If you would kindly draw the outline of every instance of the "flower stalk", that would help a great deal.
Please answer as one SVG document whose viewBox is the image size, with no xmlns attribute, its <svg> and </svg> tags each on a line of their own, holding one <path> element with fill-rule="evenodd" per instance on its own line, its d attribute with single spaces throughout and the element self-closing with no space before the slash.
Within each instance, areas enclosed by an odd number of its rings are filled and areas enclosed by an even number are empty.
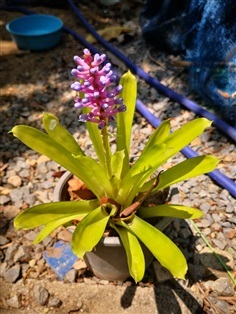
<svg viewBox="0 0 236 314">
<path fill-rule="evenodd" d="M 109 136 L 107 124 L 105 124 L 101 131 L 102 138 L 104 151 L 105 156 L 105 160 L 107 169 L 107 172 L 110 179 L 112 177 L 111 162 L 111 155 L 112 157 L 111 151 L 109 139 Z"/>
</svg>

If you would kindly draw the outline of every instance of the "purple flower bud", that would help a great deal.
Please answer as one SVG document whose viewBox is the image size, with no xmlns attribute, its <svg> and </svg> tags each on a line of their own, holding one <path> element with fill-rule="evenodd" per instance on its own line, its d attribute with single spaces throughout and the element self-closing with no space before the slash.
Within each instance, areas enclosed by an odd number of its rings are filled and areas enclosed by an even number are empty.
<svg viewBox="0 0 236 314">
<path fill-rule="evenodd" d="M 112 83 L 116 81 L 116 77 L 117 76 L 113 75 L 110 77 L 109 78 L 110 83 Z"/>
<path fill-rule="evenodd" d="M 78 82 L 74 82 L 76 83 L 71 84 L 71 89 L 72 89 L 76 91 L 81 91 L 82 88 L 80 83 Z"/>
<path fill-rule="evenodd" d="M 83 104 L 85 104 L 89 102 L 89 99 L 87 98 L 83 98 L 82 101 Z"/>
<path fill-rule="evenodd" d="M 98 67 L 95 67 L 90 69 L 90 73 L 94 75 L 98 72 Z"/>
<path fill-rule="evenodd" d="M 77 62 L 82 59 L 80 57 L 76 55 L 76 56 L 73 57 L 74 61 Z"/>
<path fill-rule="evenodd" d="M 72 69 L 71 73 L 73 76 L 77 76 L 78 70 L 76 69 Z"/>
<path fill-rule="evenodd" d="M 100 130 L 104 128 L 105 124 L 105 121 L 104 120 L 100 120 L 99 125 L 98 123 L 98 127 Z"/>
<path fill-rule="evenodd" d="M 83 51 L 85 55 L 90 55 L 90 52 L 86 47 Z"/>
<path fill-rule="evenodd" d="M 122 106 L 118 107 L 118 112 L 125 112 L 126 110 L 126 106 L 124 105 L 120 105 Z"/>
<path fill-rule="evenodd" d="M 123 89 L 122 85 L 117 85 L 119 86 L 115 87 L 114 91 L 119 94 L 122 90 Z"/>
<path fill-rule="evenodd" d="M 116 98 L 114 102 L 115 104 L 119 104 L 122 105 L 123 103 L 123 99 L 121 98 Z"/>
<path fill-rule="evenodd" d="M 79 71 L 80 72 L 84 71 L 84 67 L 80 65 L 77 67 L 78 72 Z"/>
<path fill-rule="evenodd" d="M 104 103 L 103 105 L 102 103 L 102 108 L 105 109 L 106 109 L 110 106 L 106 103 Z"/>
<path fill-rule="evenodd" d="M 85 87 L 87 87 L 91 86 L 91 82 L 87 81 L 85 81 L 84 84 Z"/>
<path fill-rule="evenodd" d="M 84 107 L 84 105 L 80 102 L 76 102 L 74 105 L 74 107 L 80 109 Z"/>
<path fill-rule="evenodd" d="M 94 94 L 94 98 L 98 98 L 100 95 L 99 91 L 95 91 Z"/>
<path fill-rule="evenodd" d="M 115 96 L 113 92 L 108 92 L 107 95 L 108 98 L 113 98 Z"/>
<path fill-rule="evenodd" d="M 79 117 L 79 121 L 83 122 L 87 122 L 88 120 L 87 114 L 81 114 Z"/>
</svg>

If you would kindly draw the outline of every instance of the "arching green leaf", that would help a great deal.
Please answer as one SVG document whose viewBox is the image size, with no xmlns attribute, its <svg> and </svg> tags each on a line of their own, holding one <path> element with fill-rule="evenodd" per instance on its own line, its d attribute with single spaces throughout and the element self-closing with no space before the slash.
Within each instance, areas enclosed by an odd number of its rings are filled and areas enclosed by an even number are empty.
<svg viewBox="0 0 236 314">
<path fill-rule="evenodd" d="M 42 204 L 34 206 L 25 210 L 18 215 L 17 216 L 14 221 L 14 225 L 16 229 L 26 229 L 33 228 L 50 223 L 51 222 L 62 219 L 72 217 L 71 220 L 76 216 L 78 219 L 83 217 L 93 210 L 98 207 L 99 202 L 96 200 L 91 200 L 89 201 L 74 201 L 76 202 L 68 201 L 58 202 Z"/>
<path fill-rule="evenodd" d="M 145 219 L 145 218 L 156 217 L 172 217 L 184 219 L 194 219 L 198 218 L 202 216 L 202 212 L 199 210 L 187 206 L 170 204 L 164 204 L 162 205 L 147 207 L 140 206 L 138 210 L 138 216 Z"/>
<path fill-rule="evenodd" d="M 113 225 L 113 228 L 116 230 L 120 237 L 125 249 L 127 257 L 129 271 L 130 275 L 134 278 L 135 282 L 137 282 L 141 281 L 144 275 L 145 269 L 145 261 L 143 251 L 139 242 L 136 236 L 127 229 L 120 226 L 117 226 Z"/>
<path fill-rule="evenodd" d="M 184 279 L 185 275 L 187 271 L 187 265 L 186 260 L 183 254 L 175 244 L 165 235 L 160 231 L 154 227 L 137 216 L 135 216 L 131 224 L 127 224 L 122 221 L 116 223 L 128 229 L 132 232 L 140 239 L 153 254 L 157 260 L 161 263 L 162 266 L 166 268 L 171 272 L 173 276 Z"/>
<path fill-rule="evenodd" d="M 70 152 L 46 134 L 34 128 L 22 125 L 18 125 L 11 130 L 14 136 L 21 140 L 25 144 L 32 149 L 48 157 L 56 162 L 68 170 L 84 182 L 87 187 L 99 198 L 101 198 L 105 195 L 112 198 L 113 196 L 113 190 L 106 172 L 104 170 L 95 160 L 89 157 L 85 156 L 72 156 Z"/>
<path fill-rule="evenodd" d="M 155 131 L 153 132 L 145 146 L 143 152 L 149 148 L 156 144 L 161 144 L 167 137 L 170 133 L 170 119 L 163 121 Z"/>
<path fill-rule="evenodd" d="M 85 217 L 80 222 L 77 226 L 73 234 L 72 243 L 72 249 L 74 253 L 81 258 L 83 258 L 84 254 L 92 250 L 96 245 L 102 237 L 107 225 L 109 219 L 112 214 L 116 211 L 116 206 L 109 204 L 111 211 L 109 215 L 106 209 L 106 205 L 102 205 L 91 212 Z"/>
<path fill-rule="evenodd" d="M 159 182 L 158 186 L 152 191 L 154 192 L 158 190 L 161 190 L 171 185 L 184 180 L 203 174 L 207 173 L 215 169 L 219 161 L 217 158 L 212 156 L 207 155 L 205 156 L 199 156 L 192 158 L 186 160 L 161 173 L 159 177 Z"/>
<path fill-rule="evenodd" d="M 123 175 L 128 171 L 129 167 L 129 157 L 130 147 L 131 133 L 134 114 L 136 102 L 137 92 L 137 82 L 135 77 L 129 70 L 121 77 L 120 84 L 124 87 L 121 93 L 121 97 L 123 98 L 124 103 L 126 106 L 126 111 L 121 113 L 117 113 L 117 151 L 121 151 L 124 150 L 125 154 L 123 165 L 123 172 L 122 170 Z"/>
<path fill-rule="evenodd" d="M 43 124 L 45 129 L 50 137 L 55 141 L 61 145 L 66 149 L 73 155 L 84 155 L 83 151 L 78 144 L 75 139 L 60 123 L 58 118 L 54 115 L 50 113 L 43 113 Z"/>
<path fill-rule="evenodd" d="M 121 188 L 118 196 L 117 197 L 117 201 L 122 203 L 126 200 L 125 206 L 129 206 L 133 199 L 136 194 L 138 193 L 145 182 L 159 167 L 171 157 L 173 156 L 203 132 L 205 128 L 209 127 L 212 122 L 204 118 L 200 118 L 189 122 L 179 129 L 174 132 L 164 139 L 164 141 L 160 144 L 156 144 L 149 148 L 143 152 L 135 163 L 129 170 L 126 174 L 122 181 L 120 186 Z M 133 185 L 132 192 L 126 193 L 130 190 L 129 185 L 130 179 L 137 175 L 136 183 Z"/>
</svg>

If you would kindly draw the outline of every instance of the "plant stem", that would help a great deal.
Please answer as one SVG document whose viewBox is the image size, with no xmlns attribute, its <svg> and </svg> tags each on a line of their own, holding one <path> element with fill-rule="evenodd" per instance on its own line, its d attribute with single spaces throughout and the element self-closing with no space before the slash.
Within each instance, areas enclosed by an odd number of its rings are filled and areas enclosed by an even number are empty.
<svg viewBox="0 0 236 314">
<path fill-rule="evenodd" d="M 214 249 L 206 238 L 202 233 L 195 223 L 194 222 L 194 221 L 190 219 L 190 221 L 193 226 L 197 232 L 201 237 L 203 240 L 213 253 L 214 255 L 218 260 L 222 266 L 226 271 L 228 275 L 236 287 L 236 282 L 233 276 L 229 270 L 227 266 L 223 261 L 220 256 L 216 253 Z"/>
<path fill-rule="evenodd" d="M 106 165 L 108 174 L 108 175 L 111 179 L 112 174 L 111 169 L 111 151 L 109 141 L 109 136 L 108 132 L 107 125 L 105 125 L 101 132 L 102 136 L 104 150 L 105 156 Z"/>
</svg>

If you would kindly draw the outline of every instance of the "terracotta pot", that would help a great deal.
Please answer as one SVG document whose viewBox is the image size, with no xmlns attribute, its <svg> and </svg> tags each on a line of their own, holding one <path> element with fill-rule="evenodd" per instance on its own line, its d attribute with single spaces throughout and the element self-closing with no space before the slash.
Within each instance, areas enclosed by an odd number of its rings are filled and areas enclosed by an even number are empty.
<svg viewBox="0 0 236 314">
<path fill-rule="evenodd" d="M 112 280 L 122 281 L 126 280 L 130 276 L 127 263 L 127 259 L 125 250 L 118 236 L 106 236 L 108 237 L 103 237 L 92 251 L 85 254 L 84 259 L 85 263 L 94 274 L 102 279 L 109 280 L 114 281 Z M 67 201 L 71 199 L 68 192 L 68 181 L 72 178 L 72 174 L 69 172 L 65 172 L 58 182 L 54 191 L 53 201 Z M 146 268 L 148 268 L 152 262 L 154 258 L 151 252 L 142 244 L 141 245 L 144 253 Z M 156 225 L 159 230 L 164 230 L 170 222 L 172 220 L 169 218 L 164 218 Z"/>
</svg>

